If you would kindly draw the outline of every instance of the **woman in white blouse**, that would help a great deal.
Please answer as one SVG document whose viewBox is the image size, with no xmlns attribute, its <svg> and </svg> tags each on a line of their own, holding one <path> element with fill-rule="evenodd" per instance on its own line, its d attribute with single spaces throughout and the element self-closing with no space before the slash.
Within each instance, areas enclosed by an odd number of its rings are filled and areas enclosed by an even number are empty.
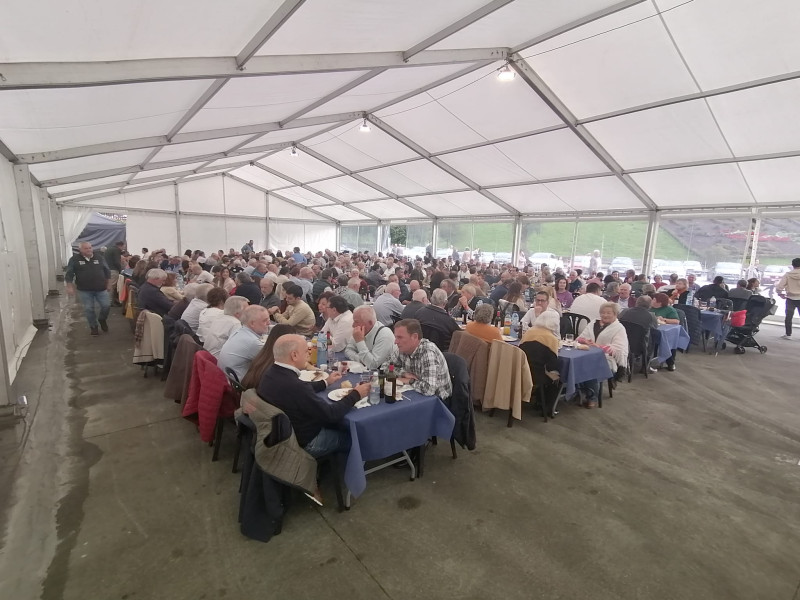
<svg viewBox="0 0 800 600">
<path fill-rule="evenodd" d="M 627 335 L 625 328 L 617 319 L 619 312 L 619 304 L 611 302 L 606 302 L 599 307 L 600 319 L 587 325 L 578 338 L 578 342 L 601 348 L 604 352 L 612 373 L 616 374 L 618 368 L 627 366 L 629 349 Z M 593 380 L 579 385 L 586 396 L 585 408 L 595 408 L 601 397 L 603 388 L 601 381 Z"/>
</svg>

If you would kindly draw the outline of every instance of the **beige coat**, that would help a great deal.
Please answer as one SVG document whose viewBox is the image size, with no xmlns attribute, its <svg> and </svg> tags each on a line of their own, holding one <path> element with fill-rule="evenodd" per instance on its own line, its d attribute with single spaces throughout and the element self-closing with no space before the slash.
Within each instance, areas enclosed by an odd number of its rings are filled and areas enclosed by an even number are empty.
<svg viewBox="0 0 800 600">
<path fill-rule="evenodd" d="M 133 364 L 146 363 L 164 359 L 164 330 L 161 316 L 147 310 L 143 310 L 140 314 L 139 318 L 144 319 L 142 340 L 134 346 L 133 359 Z"/>
<path fill-rule="evenodd" d="M 473 405 L 482 405 L 486 390 L 489 361 L 489 343 L 464 331 L 455 331 L 452 336 L 449 351 L 461 357 L 466 361 L 470 378 L 470 394 Z"/>
<path fill-rule="evenodd" d="M 284 414 L 280 409 L 262 400 L 257 394 L 253 388 L 244 392 L 241 401 L 243 406 L 248 401 L 256 406 L 256 411 L 248 415 L 257 427 L 257 436 L 254 449 L 256 462 L 261 470 L 274 478 L 313 494 L 317 487 L 316 477 L 317 469 L 317 461 L 299 445 L 293 431 L 287 439 L 270 447 L 266 446 L 264 442 L 272 431 L 272 421 L 275 416 Z"/>
<path fill-rule="evenodd" d="M 489 362 L 485 396 L 482 407 L 484 411 L 494 408 L 506 410 L 511 410 L 514 418 L 521 420 L 522 410 L 522 402 L 529 402 L 533 386 L 532 377 L 525 353 L 517 347 L 501 341 L 492 341 L 489 353 Z"/>
</svg>

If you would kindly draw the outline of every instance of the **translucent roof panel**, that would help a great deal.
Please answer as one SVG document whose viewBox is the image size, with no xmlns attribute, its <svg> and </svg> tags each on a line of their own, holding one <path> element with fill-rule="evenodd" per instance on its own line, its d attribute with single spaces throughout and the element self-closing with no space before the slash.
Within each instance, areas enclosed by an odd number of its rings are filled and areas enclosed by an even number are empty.
<svg viewBox="0 0 800 600">
<path fill-rule="evenodd" d="M 229 81 L 182 130 L 186 132 L 277 122 L 282 120 L 347 83 L 359 77 L 364 71 L 347 71 L 340 72 L 236 78 Z"/>
<path fill-rule="evenodd" d="M 507 82 L 498 81 L 496 74 L 499 64 L 495 64 L 442 85 L 434 89 L 378 111 L 377 116 L 430 151 L 440 151 L 474 144 L 515 134 L 560 124 L 560 120 L 519 77 Z M 502 110 L 487 110 L 488 106 L 502 106 Z"/>
<path fill-rule="evenodd" d="M 310 184 L 310 187 L 316 189 L 345 202 L 357 200 L 365 200 L 385 198 L 386 196 L 382 193 L 354 178 L 346 176 L 335 178 Z"/>
<path fill-rule="evenodd" d="M 384 168 L 362 172 L 362 176 L 398 195 L 446 191 L 466 188 L 465 184 L 425 159 L 421 159 Z"/>
<path fill-rule="evenodd" d="M 299 187 L 293 187 L 280 190 L 279 194 L 289 199 L 304 205 L 305 206 L 329 205 L 334 203 L 326 198 L 317 194 L 310 190 Z"/>
<path fill-rule="evenodd" d="M 163 168 L 140 171 L 133 176 L 132 181 L 135 181 L 147 178 L 187 171 L 192 171 L 203 166 L 204 162 L 195 162 L 197 163 L 192 163 Z"/>
<path fill-rule="evenodd" d="M 120 174 L 143 162 L 149 154 L 149 149 L 128 151 L 112 153 L 53 162 L 30 165 L 30 171 L 41 181 L 112 169 L 118 169 Z"/>
<path fill-rule="evenodd" d="M 665 20 L 690 67 L 703 89 L 713 89 L 745 81 L 751 81 L 778 74 L 800 70 L 800 46 L 797 42 L 797 33 L 800 29 L 800 12 L 795 0 L 771 0 L 767 2 L 753 2 L 749 0 L 704 0 L 700 2 L 690 2 L 665 14 Z"/>
<path fill-rule="evenodd" d="M 522 52 L 529 64 L 578 118 L 599 114 L 698 91 L 659 19 L 654 17 L 653 4 L 646 2 L 599 20 Z"/>
<path fill-rule="evenodd" d="M 420 218 L 425 216 L 425 215 L 402 203 L 395 200 L 382 200 L 379 201 L 359 203 L 355 206 L 371 214 L 377 215 L 383 219 Z"/>
<path fill-rule="evenodd" d="M 243 148 L 257 147 L 271 144 L 287 142 L 298 142 L 326 129 L 331 127 L 331 124 L 324 124 L 320 125 L 292 128 L 288 128 L 271 132 L 264 135 L 244 146 Z"/>
<path fill-rule="evenodd" d="M 800 137 L 800 79 L 764 86 L 708 98 L 708 102 L 734 152 L 737 157 L 797 150 Z"/>
<path fill-rule="evenodd" d="M 325 218 L 317 214 L 304 209 L 283 200 L 272 194 L 268 195 L 269 219 L 291 219 L 314 220 L 325 220 Z M 277 225 L 271 225 L 272 228 Z"/>
<path fill-rule="evenodd" d="M 572 206 L 568 205 L 552 192 L 547 185 L 539 184 L 492 189 L 492 193 L 514 208 L 522 213 L 569 212 L 574 210 Z"/>
<path fill-rule="evenodd" d="M 442 65 L 411 67 L 389 69 L 305 115 L 309 117 L 355 111 L 368 111 L 372 109 L 460 71 L 471 66 L 468 64 L 456 64 L 452 65 Z"/>
<path fill-rule="evenodd" d="M 484 215 L 495 214 L 507 215 L 508 213 L 492 201 L 475 191 L 460 192 L 408 198 L 410 202 L 438 216 Z"/>
<path fill-rule="evenodd" d="M 258 153 L 254 153 L 230 156 L 228 157 L 216 160 L 209 165 L 211 167 L 215 167 L 240 163 L 244 161 L 254 161 L 264 156 L 263 152 Z"/>
<path fill-rule="evenodd" d="M 586 124 L 586 128 L 609 153 L 626 169 L 720 158 L 730 158 L 731 154 L 709 108 L 704 100 L 697 100 L 644 111 Z"/>
<path fill-rule="evenodd" d="M 90 182 L 80 182 L 58 186 L 52 186 L 46 189 L 51 194 L 61 193 L 86 189 L 84 188 L 113 184 L 121 184 L 129 180 L 131 175 L 127 174 L 114 176 L 94 180 Z"/>
<path fill-rule="evenodd" d="M 496 146 L 490 145 L 454 153 L 443 154 L 439 158 L 461 173 L 483 186 L 531 181 L 536 178 L 501 151 Z"/>
<path fill-rule="evenodd" d="M 549 0 L 527 0 L 509 4 L 433 46 L 434 49 L 452 49 L 456 48 L 517 46 L 577 19 L 616 4 L 618 0 L 571 0 L 567 2 L 553 2 Z"/>
<path fill-rule="evenodd" d="M 391 162 L 418 157 L 416 153 L 373 126 L 369 132 L 360 132 L 362 121 L 358 120 L 309 140 L 304 145 L 317 151 L 334 161 L 352 170 L 367 168 Z"/>
<path fill-rule="evenodd" d="M 340 171 L 320 161 L 299 150 L 296 157 L 291 155 L 289 150 L 284 150 L 267 157 L 258 162 L 298 181 L 305 182 L 326 177 L 341 175 Z"/>
<path fill-rule="evenodd" d="M 497 149 L 515 163 L 538 179 L 607 172 L 606 167 L 571 130 L 564 129 L 542 134 L 513 140 L 494 145 Z"/>
<path fill-rule="evenodd" d="M 465 124 L 487 139 L 495 139 L 525 131 L 530 131 L 561 124 L 559 117 L 549 109 L 539 97 L 521 78 L 517 77 L 510 81 L 505 82 L 497 80 L 497 71 L 501 64 L 496 63 L 489 66 L 442 85 L 432 90 L 427 94 Z M 487 110 L 487 107 L 497 107 L 501 110 Z"/>
<path fill-rule="evenodd" d="M 329 216 L 334 219 L 341 221 L 353 221 L 366 219 L 365 215 L 346 207 L 339 205 L 332 205 L 328 206 L 320 206 L 315 209 L 324 214 Z"/>
<path fill-rule="evenodd" d="M 161 58 L 167 56 L 218 56 L 235 55 L 281 5 L 283 0 L 232 0 L 222 3 L 215 0 L 171 0 L 167 2 L 143 0 L 133 3 L 110 3 L 105 0 L 82 0 L 79 4 L 68 2 L 3 3 L 3 22 L 16 24 L 13 28 L 7 28 L 0 40 L 0 62 L 49 61 L 92 61 L 143 58 Z M 68 31 L 68 42 L 63 36 Z"/>
<path fill-rule="evenodd" d="M 88 87 L 26 90 L 4 90 L 0 95 L 0 138 L 16 153 L 27 153 L 103 143 L 123 139 L 165 135 L 207 87 L 207 83 L 196 81 L 167 82 Z"/>
<path fill-rule="evenodd" d="M 177 144 L 172 144 L 164 147 L 152 158 L 153 162 L 160 162 L 178 159 L 196 157 L 201 157 L 218 153 L 224 152 L 228 150 L 248 139 L 251 136 L 239 136 L 234 137 Z"/>
<path fill-rule="evenodd" d="M 735 164 L 714 165 L 640 173 L 631 176 L 659 207 L 699 205 L 722 205 L 752 203 L 753 199 L 741 174 Z"/>
<path fill-rule="evenodd" d="M 642 202 L 625 187 L 617 178 L 611 176 L 552 183 L 491 189 L 492 193 L 523 213 L 587 211 L 588 210 L 596 211 L 620 209 L 644 209 Z"/>
<path fill-rule="evenodd" d="M 278 177 L 255 166 L 247 165 L 231 171 L 231 174 L 241 178 L 262 188 L 268 190 L 290 186 L 293 185 L 288 181 Z"/>
<path fill-rule="evenodd" d="M 431 2 L 427 0 L 372 0 L 365 2 L 358 0 L 339 0 L 332 2 L 321 0 L 309 0 L 302 5 L 287 23 L 276 32 L 260 50 L 258 54 L 317 54 L 389 51 L 405 50 L 474 11 L 485 4 L 486 0 L 461 0 L 457 2 Z"/>
<path fill-rule="evenodd" d="M 800 157 L 747 162 L 739 163 L 742 171 L 758 203 L 777 203 L 792 202 L 797 203 L 800 199 Z"/>
</svg>

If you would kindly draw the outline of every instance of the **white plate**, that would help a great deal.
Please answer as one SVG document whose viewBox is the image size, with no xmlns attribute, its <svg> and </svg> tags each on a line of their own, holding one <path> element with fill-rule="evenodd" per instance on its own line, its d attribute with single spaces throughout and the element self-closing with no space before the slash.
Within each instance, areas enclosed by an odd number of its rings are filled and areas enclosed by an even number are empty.
<svg viewBox="0 0 800 600">
<path fill-rule="evenodd" d="M 334 401 L 339 401 L 352 391 L 352 388 L 338 388 L 340 389 L 333 390 L 328 394 L 328 398 Z"/>
<path fill-rule="evenodd" d="M 503 340 L 508 342 L 513 341 L 517 341 L 517 338 L 513 337 L 509 335 L 502 335 L 502 338 Z"/>
<path fill-rule="evenodd" d="M 300 371 L 299 378 L 303 381 L 307 382 L 311 382 L 317 380 L 326 380 L 329 375 L 327 372 L 306 370 L 305 370 Z"/>
<path fill-rule="evenodd" d="M 353 406 L 357 409 L 365 408 L 366 407 L 370 406 L 370 404 L 368 398 L 364 398 L 360 400 Z"/>
<path fill-rule="evenodd" d="M 355 361 L 347 361 L 348 371 L 352 373 L 357 374 L 363 373 L 367 371 L 367 369 L 362 363 Z M 340 369 L 342 363 L 338 362 L 335 365 L 337 369 Z"/>
</svg>

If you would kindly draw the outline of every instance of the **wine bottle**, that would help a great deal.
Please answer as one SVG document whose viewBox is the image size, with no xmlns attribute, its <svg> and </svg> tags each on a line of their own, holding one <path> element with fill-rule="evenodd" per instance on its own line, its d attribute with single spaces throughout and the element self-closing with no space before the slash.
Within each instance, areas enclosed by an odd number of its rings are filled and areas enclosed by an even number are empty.
<svg viewBox="0 0 800 600">
<path fill-rule="evenodd" d="M 392 403 L 396 401 L 397 383 L 397 377 L 395 369 L 394 364 L 389 364 L 389 370 L 387 376 L 387 383 L 390 383 L 391 391 L 390 389 L 390 394 L 386 399 L 388 403 Z"/>
</svg>

